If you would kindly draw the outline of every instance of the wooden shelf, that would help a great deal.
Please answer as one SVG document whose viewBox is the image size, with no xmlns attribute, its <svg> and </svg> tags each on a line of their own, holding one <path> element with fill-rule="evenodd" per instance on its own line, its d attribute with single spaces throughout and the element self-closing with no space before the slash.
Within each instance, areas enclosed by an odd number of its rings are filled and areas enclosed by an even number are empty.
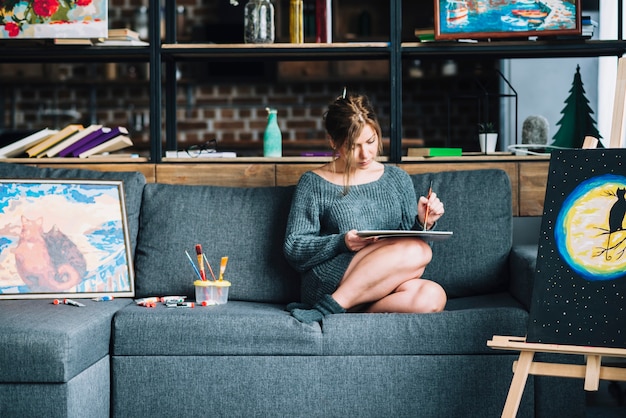
<svg viewBox="0 0 626 418">
<path fill-rule="evenodd" d="M 284 60 L 288 61 L 334 59 L 340 58 L 351 59 L 389 59 L 390 49 L 390 44 L 386 42 L 368 42 L 362 43 L 357 42 L 353 43 L 313 43 L 293 44 L 289 43 L 257 44 L 253 45 L 247 44 L 166 44 L 162 45 L 162 53 L 164 57 L 172 57 L 178 59 L 220 60 L 225 58 L 234 59 L 256 59 L 261 58 L 273 60 Z"/>
<path fill-rule="evenodd" d="M 95 164 L 128 163 L 132 164 L 139 163 L 145 163 L 149 161 L 147 157 L 126 157 L 102 156 L 104 157 L 82 158 L 68 158 L 64 157 L 52 158 L 0 158 L 0 162 L 38 165 L 43 164 L 66 164 L 70 165 L 75 164 L 88 165 Z"/>
</svg>

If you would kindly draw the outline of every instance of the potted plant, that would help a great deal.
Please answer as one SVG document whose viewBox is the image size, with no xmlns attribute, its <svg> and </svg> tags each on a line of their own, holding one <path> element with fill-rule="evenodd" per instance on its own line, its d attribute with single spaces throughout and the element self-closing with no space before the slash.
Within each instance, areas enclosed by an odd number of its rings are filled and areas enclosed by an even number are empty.
<svg viewBox="0 0 626 418">
<path fill-rule="evenodd" d="M 482 153 L 491 153 L 495 152 L 497 142 L 498 134 L 493 123 L 489 122 L 488 122 L 478 124 L 479 132 L 479 138 L 480 148 Z"/>
</svg>

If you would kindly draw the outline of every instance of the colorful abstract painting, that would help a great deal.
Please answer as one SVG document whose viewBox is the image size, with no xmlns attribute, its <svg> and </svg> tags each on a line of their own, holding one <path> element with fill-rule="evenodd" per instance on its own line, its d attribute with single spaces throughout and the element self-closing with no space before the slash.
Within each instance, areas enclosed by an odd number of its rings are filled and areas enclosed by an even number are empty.
<svg viewBox="0 0 626 418">
<path fill-rule="evenodd" d="M 581 31 L 580 0 L 435 0 L 435 39 L 486 38 L 570 35 L 580 35 Z"/>
<path fill-rule="evenodd" d="M 0 39 L 59 38 L 94 38 L 107 37 L 108 29 L 107 17 L 108 9 L 106 0 L 0 0 Z"/>
<path fill-rule="evenodd" d="M 79 298 L 105 295 L 134 296 L 134 281 L 122 186 L 122 182 L 31 180 L 0 180 L 0 299 L 10 299 L 60 297 L 79 294 Z"/>
<path fill-rule="evenodd" d="M 595 150 L 564 150 L 552 152 L 543 214 L 535 280 L 527 341 L 534 342 L 590 346 L 626 348 L 626 252 L 626 149 L 599 149 Z"/>
</svg>

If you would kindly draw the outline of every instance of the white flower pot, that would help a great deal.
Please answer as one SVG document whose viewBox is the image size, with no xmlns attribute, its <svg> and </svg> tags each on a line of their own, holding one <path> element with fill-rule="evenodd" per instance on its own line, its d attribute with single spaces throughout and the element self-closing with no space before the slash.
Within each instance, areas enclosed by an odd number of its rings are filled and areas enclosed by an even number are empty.
<svg viewBox="0 0 626 418">
<path fill-rule="evenodd" d="M 498 136 L 498 133 L 480 133 L 479 138 L 480 148 L 482 153 L 494 153 L 496 149 L 497 140 Z"/>
</svg>

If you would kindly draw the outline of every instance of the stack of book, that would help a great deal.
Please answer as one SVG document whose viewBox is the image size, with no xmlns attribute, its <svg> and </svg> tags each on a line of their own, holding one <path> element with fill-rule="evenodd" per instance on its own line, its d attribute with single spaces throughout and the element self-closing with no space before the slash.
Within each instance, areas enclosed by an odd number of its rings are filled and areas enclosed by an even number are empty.
<svg viewBox="0 0 626 418">
<path fill-rule="evenodd" d="M 414 31 L 414 35 L 418 38 L 420 42 L 430 42 L 435 40 L 435 37 L 434 28 L 416 28 Z"/>
<path fill-rule="evenodd" d="M 408 148 L 407 153 L 407 157 L 457 157 L 462 156 L 462 148 L 453 148 L 431 147 L 429 148 L 426 147 L 422 148 Z"/>
<path fill-rule="evenodd" d="M 72 157 L 84 158 L 109 154 L 133 146 L 132 141 L 128 135 L 128 130 L 123 126 L 111 128 L 96 124 L 85 127 L 79 124 L 71 124 L 59 130 L 45 128 L 0 149 L 0 158 L 6 158 L 27 156 L 31 158 Z"/>
<path fill-rule="evenodd" d="M 108 34 L 106 38 L 58 38 L 54 39 L 54 45 L 81 45 L 104 46 L 148 46 L 149 44 L 140 39 L 138 32 L 128 28 L 122 28 L 120 29 L 109 29 Z"/>
<path fill-rule="evenodd" d="M 146 42 L 141 40 L 138 32 L 127 28 L 120 29 L 109 29 L 107 38 L 98 40 L 94 45 L 101 46 L 146 46 L 150 45 Z"/>
<path fill-rule="evenodd" d="M 595 27 L 598 27 L 598 23 L 592 19 L 591 18 L 590 16 L 584 15 L 581 17 L 582 31 L 582 36 L 586 38 L 589 38 L 593 37 Z"/>
</svg>

